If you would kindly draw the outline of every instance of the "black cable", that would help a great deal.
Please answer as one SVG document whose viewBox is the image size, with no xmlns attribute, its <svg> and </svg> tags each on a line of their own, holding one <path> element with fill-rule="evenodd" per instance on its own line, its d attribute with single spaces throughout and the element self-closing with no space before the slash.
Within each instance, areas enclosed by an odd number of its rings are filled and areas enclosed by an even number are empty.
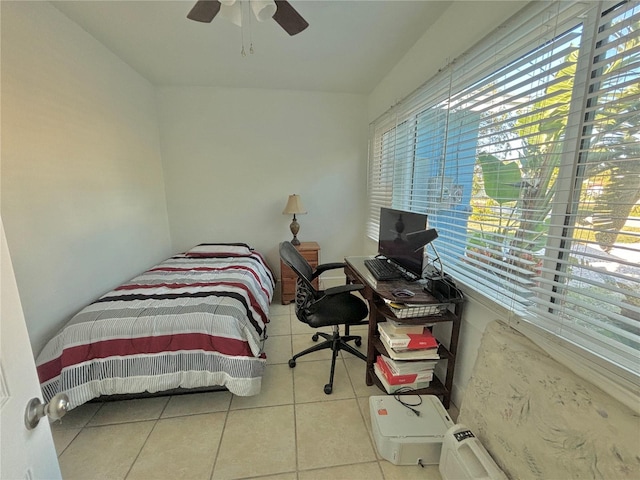
<svg viewBox="0 0 640 480">
<path fill-rule="evenodd" d="M 418 394 L 416 394 L 418 398 L 418 403 L 409 403 L 402 399 L 402 394 L 410 393 L 415 391 L 415 389 L 408 387 L 402 387 L 394 392 L 394 396 L 395 400 L 410 410 L 414 412 L 416 416 L 421 416 L 420 411 L 414 408 L 422 404 L 422 397 Z"/>
</svg>

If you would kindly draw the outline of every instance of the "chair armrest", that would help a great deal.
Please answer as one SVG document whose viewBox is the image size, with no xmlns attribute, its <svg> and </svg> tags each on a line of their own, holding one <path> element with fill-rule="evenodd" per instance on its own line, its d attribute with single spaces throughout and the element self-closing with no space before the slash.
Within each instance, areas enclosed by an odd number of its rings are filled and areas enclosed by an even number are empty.
<svg viewBox="0 0 640 480">
<path fill-rule="evenodd" d="M 318 265 L 313 273 L 312 278 L 315 278 L 321 274 L 326 271 L 340 268 L 344 268 L 347 264 L 340 262 L 341 263 L 335 262 L 333 263 L 327 263 Z"/>
<path fill-rule="evenodd" d="M 344 293 L 361 290 L 364 289 L 364 285 L 358 284 L 348 284 L 340 286 L 331 287 L 323 291 L 326 296 L 331 296 L 339 294 Z"/>
</svg>

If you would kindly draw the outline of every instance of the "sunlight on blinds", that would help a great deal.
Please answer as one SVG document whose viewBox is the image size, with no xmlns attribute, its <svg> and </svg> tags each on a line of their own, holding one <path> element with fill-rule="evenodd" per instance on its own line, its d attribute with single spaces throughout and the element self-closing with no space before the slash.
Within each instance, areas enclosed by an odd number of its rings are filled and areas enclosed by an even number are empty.
<svg viewBox="0 0 640 480">
<path fill-rule="evenodd" d="M 630 371 L 640 373 L 637 360 L 640 343 L 640 3 L 574 2 L 557 1 L 532 3 L 473 49 L 453 62 L 371 126 L 369 182 L 370 214 L 368 236 L 376 238 L 379 208 L 383 206 L 429 214 L 429 226 L 439 230 L 436 245 L 450 275 L 507 307 L 513 314 Z"/>
<path fill-rule="evenodd" d="M 586 106 L 580 141 L 579 158 L 571 190 L 572 198 L 566 213 L 565 230 L 557 243 L 559 247 L 548 255 L 548 263 L 538 280 L 540 290 L 553 291 L 553 296 L 538 295 L 535 314 L 561 327 L 562 334 L 580 343 L 588 343 L 593 351 L 624 364 L 633 364 L 640 350 L 640 222 L 636 219 L 640 213 L 638 202 L 640 198 L 640 64 L 640 6 L 627 4 L 603 13 L 599 18 L 586 99 Z"/>
</svg>

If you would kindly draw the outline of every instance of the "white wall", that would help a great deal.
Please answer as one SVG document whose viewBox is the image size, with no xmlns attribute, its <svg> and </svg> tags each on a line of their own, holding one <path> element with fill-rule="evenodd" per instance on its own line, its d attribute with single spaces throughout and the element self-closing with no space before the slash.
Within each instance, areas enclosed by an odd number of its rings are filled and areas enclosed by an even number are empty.
<svg viewBox="0 0 640 480">
<path fill-rule="evenodd" d="M 117 284 L 171 254 L 159 145 L 154 88 L 128 66 L 46 2 L 1 2 L 2 75 L 1 82 L 1 209 L 29 333 L 35 354 L 71 314 Z"/>
<path fill-rule="evenodd" d="M 317 240 L 322 248 L 321 261 L 339 261 L 345 256 L 375 251 L 375 245 L 363 240 L 366 207 L 367 123 L 426 80 L 450 59 L 457 56 L 520 8 L 511 2 L 455 2 L 436 25 L 425 34 L 368 97 L 307 92 L 204 88 L 166 88 L 156 89 L 46 2 L 1 2 L 2 12 L 2 212 L 31 339 L 36 353 L 66 318 L 105 291 L 170 254 L 204 241 L 247 241 L 266 254 L 270 264 L 278 269 L 277 243 L 290 238 L 288 216 L 281 215 L 288 193 L 300 193 L 309 213 L 300 217 L 300 240 Z M 454 402 L 458 401 L 466 384 L 480 334 L 493 312 L 470 301 L 465 315 Z"/>
<path fill-rule="evenodd" d="M 514 2 L 456 1 L 404 56 L 374 90 L 368 98 L 368 120 L 372 121 L 423 84 L 450 61 L 458 57 L 505 21 L 529 2 Z M 452 397 L 453 403 L 460 406 L 476 359 L 481 337 L 487 323 L 504 315 L 504 310 L 477 295 L 467 295 L 461 330 Z M 376 253 L 377 245 L 365 237 L 363 249 L 367 254 Z M 447 327 L 441 325 L 440 330 L 447 331 Z"/>
<path fill-rule="evenodd" d="M 465 52 L 522 8 L 529 2 L 520 0 L 476 1 L 455 0 L 435 24 L 431 26 L 376 87 L 368 99 L 369 120 L 372 121 L 435 75 L 442 68 Z"/>
<path fill-rule="evenodd" d="M 321 247 L 321 262 L 340 261 L 347 255 L 360 254 L 364 229 L 367 151 L 366 97 L 359 95 L 249 89 L 209 88 L 159 88 L 159 110 L 163 156 L 171 234 L 175 251 L 186 249 L 200 242 L 215 241 L 245 241 L 265 254 L 270 265 L 279 272 L 278 243 L 292 238 L 289 228 L 292 217 L 281 214 L 289 194 L 298 193 L 309 214 L 297 216 L 301 226 L 298 238 L 302 241 L 317 241 Z"/>
</svg>

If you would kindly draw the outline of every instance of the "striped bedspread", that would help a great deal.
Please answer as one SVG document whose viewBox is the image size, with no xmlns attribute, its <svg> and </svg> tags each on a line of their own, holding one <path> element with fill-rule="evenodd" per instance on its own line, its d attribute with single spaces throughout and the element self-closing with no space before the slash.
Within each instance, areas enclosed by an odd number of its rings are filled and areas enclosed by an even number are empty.
<svg viewBox="0 0 640 480">
<path fill-rule="evenodd" d="M 259 393 L 266 360 L 263 350 L 269 305 L 273 295 L 274 277 L 260 254 L 252 250 L 242 253 L 230 253 L 223 250 L 189 255 L 189 253 L 172 257 L 105 295 L 76 314 L 60 332 L 47 344 L 36 361 L 45 403 L 58 392 L 68 393 L 71 408 L 103 395 L 155 392 L 178 388 L 222 386 L 237 395 L 253 395 Z"/>
</svg>

